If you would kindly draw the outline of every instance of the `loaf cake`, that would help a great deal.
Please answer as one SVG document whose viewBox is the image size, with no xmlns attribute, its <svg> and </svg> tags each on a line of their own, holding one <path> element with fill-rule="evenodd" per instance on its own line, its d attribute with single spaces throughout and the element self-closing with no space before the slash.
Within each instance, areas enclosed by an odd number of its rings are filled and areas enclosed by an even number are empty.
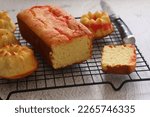
<svg viewBox="0 0 150 117">
<path fill-rule="evenodd" d="M 13 33 L 8 30 L 9 29 L 0 29 L 0 48 L 1 48 L 7 45 L 14 44 L 19 44 L 18 40 L 16 38 Z"/>
<path fill-rule="evenodd" d="M 136 65 L 136 54 L 135 50 L 136 50 L 134 45 L 128 44 L 124 44 L 126 45 L 110 45 L 104 46 L 102 53 L 102 70 L 107 73 L 120 74 L 128 74 L 132 73 L 135 69 Z"/>
<path fill-rule="evenodd" d="M 35 58 L 32 50 L 25 46 L 16 45 L 12 44 L 13 45 L 8 45 L 0 49 L 0 78 L 14 79 L 21 78 L 22 78 L 31 74 L 37 69 L 37 62 L 36 58 Z"/>
<path fill-rule="evenodd" d="M 47 62 L 47 63 L 51 64 L 54 69 L 62 68 L 66 66 L 71 65 L 75 63 L 79 63 L 86 60 L 91 57 L 92 45 L 92 33 L 83 25 L 79 22 L 78 22 L 70 15 L 66 12 L 60 8 L 52 5 L 47 5 L 43 6 L 34 6 L 28 9 L 21 11 L 17 16 L 20 31 L 24 39 L 26 39 L 34 48 L 35 49 L 40 52 L 43 57 Z"/>
<path fill-rule="evenodd" d="M 6 11 L 0 11 L 0 29 L 8 29 L 9 31 L 13 32 L 17 29 L 16 28 L 15 24 L 14 24 Z"/>
<path fill-rule="evenodd" d="M 81 23 L 85 25 L 89 30 L 90 28 L 90 30 L 93 34 L 94 35 L 94 39 L 100 39 L 110 34 L 114 31 L 111 21 L 107 13 L 105 12 L 98 11 L 94 13 L 88 12 L 88 13 L 83 15 L 80 20 Z"/>
</svg>

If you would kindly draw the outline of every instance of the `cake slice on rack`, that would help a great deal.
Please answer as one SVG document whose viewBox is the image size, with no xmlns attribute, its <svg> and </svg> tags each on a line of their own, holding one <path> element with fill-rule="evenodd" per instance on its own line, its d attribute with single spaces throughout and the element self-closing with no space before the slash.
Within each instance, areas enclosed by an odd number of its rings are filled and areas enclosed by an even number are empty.
<svg viewBox="0 0 150 117">
<path fill-rule="evenodd" d="M 102 69 L 105 73 L 122 74 L 128 74 L 132 73 L 135 69 L 136 65 L 136 52 L 135 52 L 136 50 L 134 45 L 128 44 L 124 44 L 126 45 L 110 45 L 104 46 L 102 53 Z"/>
</svg>

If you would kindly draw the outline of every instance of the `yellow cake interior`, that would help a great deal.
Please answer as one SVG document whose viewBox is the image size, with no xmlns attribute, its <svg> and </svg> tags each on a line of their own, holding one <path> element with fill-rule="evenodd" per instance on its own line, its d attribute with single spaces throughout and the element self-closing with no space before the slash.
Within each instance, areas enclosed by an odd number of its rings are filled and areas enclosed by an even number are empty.
<svg viewBox="0 0 150 117">
<path fill-rule="evenodd" d="M 91 46 L 91 41 L 87 36 L 83 36 L 85 37 L 77 38 L 74 39 L 68 43 L 64 43 L 56 46 L 52 46 L 52 52 L 51 54 L 53 55 L 50 55 L 52 59 L 52 63 L 54 68 L 56 69 L 62 67 L 64 67 L 70 65 L 74 63 L 77 63 L 85 60 L 89 58 L 90 58 L 91 54 L 91 49 L 90 44 Z"/>
<path fill-rule="evenodd" d="M 134 54 L 134 49 L 132 48 L 127 47 L 123 46 L 114 46 L 116 47 L 105 46 L 103 50 L 103 55 L 102 60 L 103 66 L 108 66 L 123 65 L 128 65 L 133 64 L 132 61 L 132 57 Z"/>
</svg>

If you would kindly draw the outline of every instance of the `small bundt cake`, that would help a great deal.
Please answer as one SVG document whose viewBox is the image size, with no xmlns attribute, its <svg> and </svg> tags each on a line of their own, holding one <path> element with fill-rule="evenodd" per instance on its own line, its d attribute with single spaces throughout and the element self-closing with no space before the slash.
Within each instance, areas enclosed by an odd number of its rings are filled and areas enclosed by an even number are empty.
<svg viewBox="0 0 150 117">
<path fill-rule="evenodd" d="M 16 26 L 15 25 L 10 18 L 7 12 L 5 11 L 0 11 L 0 29 L 7 29 L 11 31 L 12 32 L 14 32 L 16 30 Z"/>
<path fill-rule="evenodd" d="M 12 44 L 13 45 L 8 45 L 0 49 L 0 78 L 14 79 L 21 78 L 22 78 L 31 74 L 37 69 L 37 61 L 32 50 L 25 46 L 16 45 Z"/>
<path fill-rule="evenodd" d="M 126 45 L 110 45 L 104 46 L 102 53 L 102 70 L 107 73 L 120 74 L 128 74 L 134 71 L 136 66 L 136 50 L 134 45 L 128 44 L 124 44 Z"/>
<path fill-rule="evenodd" d="M 15 38 L 14 34 L 7 29 L 0 29 L 0 48 L 1 48 L 7 45 L 14 44 L 19 44 L 18 40 Z"/>
<path fill-rule="evenodd" d="M 90 31 L 94 34 L 94 38 L 99 39 L 104 37 L 112 33 L 114 29 L 113 28 L 112 24 L 108 15 L 106 12 L 98 12 L 98 11 L 94 13 L 88 12 L 88 14 L 83 15 L 80 20 L 80 22 L 86 26 L 88 28 L 89 28 Z"/>
</svg>

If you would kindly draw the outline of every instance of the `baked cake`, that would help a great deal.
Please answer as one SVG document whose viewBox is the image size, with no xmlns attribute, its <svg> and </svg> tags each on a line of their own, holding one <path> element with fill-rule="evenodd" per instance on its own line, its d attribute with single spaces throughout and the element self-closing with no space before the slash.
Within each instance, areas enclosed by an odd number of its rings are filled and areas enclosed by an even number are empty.
<svg viewBox="0 0 150 117">
<path fill-rule="evenodd" d="M 103 11 L 101 12 L 99 11 L 98 13 L 98 11 L 94 13 L 89 12 L 81 17 L 80 22 L 85 25 L 89 30 L 90 28 L 90 31 L 94 34 L 94 38 L 97 39 L 103 38 L 104 37 L 112 33 L 114 29 L 113 28 L 112 24 L 109 17 L 107 13 Z"/>
<path fill-rule="evenodd" d="M 21 34 L 22 34 L 23 38 L 27 40 L 35 49 L 39 51 L 45 60 L 52 65 L 54 69 L 62 68 L 66 66 L 71 65 L 75 63 L 79 63 L 86 60 L 91 57 L 92 49 L 92 33 L 83 25 L 79 22 L 78 22 L 70 15 L 60 8 L 55 6 L 49 5 L 45 5 L 47 6 L 34 6 L 31 8 L 24 10 L 17 15 L 18 22 Z"/>
<path fill-rule="evenodd" d="M 127 45 L 110 45 L 104 46 L 102 53 L 102 70 L 107 73 L 122 74 L 129 74 L 135 70 L 136 64 L 136 54 L 135 50 L 136 52 L 135 46 L 130 44 L 125 44 Z"/>
<path fill-rule="evenodd" d="M 0 48 L 1 48 L 7 45 L 14 44 L 19 44 L 18 40 L 15 38 L 14 34 L 7 29 L 0 29 Z"/>
<path fill-rule="evenodd" d="M 16 26 L 15 25 L 10 18 L 7 12 L 5 11 L 0 11 L 0 29 L 7 29 L 12 32 L 14 32 L 16 30 Z"/>
<path fill-rule="evenodd" d="M 25 46 L 15 45 L 8 45 L 0 49 L 0 78 L 14 79 L 21 78 L 22 78 L 29 75 L 34 71 L 37 69 L 37 60 L 35 58 L 32 50 Z"/>
</svg>

